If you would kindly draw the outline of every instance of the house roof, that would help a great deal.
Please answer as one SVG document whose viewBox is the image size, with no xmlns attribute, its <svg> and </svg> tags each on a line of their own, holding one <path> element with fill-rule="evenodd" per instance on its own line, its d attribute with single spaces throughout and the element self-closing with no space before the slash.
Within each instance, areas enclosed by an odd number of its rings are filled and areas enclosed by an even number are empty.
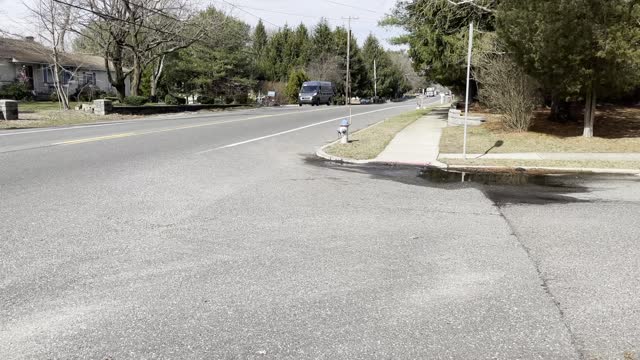
<svg viewBox="0 0 640 360">
<path fill-rule="evenodd" d="M 51 64 L 51 50 L 38 42 L 28 40 L 5 38 L 0 38 L 0 58 L 9 59 L 13 62 L 20 63 Z M 103 57 L 82 54 L 70 53 L 61 53 L 60 58 L 62 66 L 71 66 L 89 70 L 97 70 L 106 71 L 104 59 Z"/>
</svg>

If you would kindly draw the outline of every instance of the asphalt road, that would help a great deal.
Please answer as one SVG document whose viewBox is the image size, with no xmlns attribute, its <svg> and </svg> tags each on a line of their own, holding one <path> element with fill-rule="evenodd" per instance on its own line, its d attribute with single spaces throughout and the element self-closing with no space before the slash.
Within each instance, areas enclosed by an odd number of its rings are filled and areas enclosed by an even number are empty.
<svg viewBox="0 0 640 360">
<path fill-rule="evenodd" d="M 5 359 L 191 359 L 314 358 L 337 359 L 403 358 L 506 359 L 609 359 L 640 355 L 640 229 L 635 225 L 640 209 L 640 182 L 638 178 L 572 177 L 537 179 L 536 184 L 518 185 L 434 182 L 419 176 L 416 168 L 360 167 L 327 163 L 310 156 L 316 148 L 336 138 L 335 130 L 346 109 L 332 106 L 249 110 L 150 119 L 67 128 L 0 132 L 0 358 Z M 353 107 L 354 130 L 414 107 L 413 102 Z"/>
</svg>

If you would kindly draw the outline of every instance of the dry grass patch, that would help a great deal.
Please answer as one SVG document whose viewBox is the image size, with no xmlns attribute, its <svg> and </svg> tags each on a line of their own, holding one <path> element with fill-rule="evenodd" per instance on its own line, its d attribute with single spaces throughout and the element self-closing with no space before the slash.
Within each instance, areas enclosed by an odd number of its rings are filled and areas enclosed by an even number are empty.
<svg viewBox="0 0 640 360">
<path fill-rule="evenodd" d="M 427 109 L 423 110 L 418 110 L 406 113 L 387 119 L 382 122 L 354 133 L 350 135 L 350 143 L 346 144 L 337 143 L 325 149 L 326 153 L 339 157 L 360 160 L 374 159 L 382 152 L 397 133 L 418 119 L 427 114 L 432 110 Z"/>
<path fill-rule="evenodd" d="M 588 152 L 615 153 L 640 152 L 640 108 L 622 107 L 604 107 L 597 112 L 595 132 L 596 137 L 588 139 L 582 137 L 582 124 L 578 123 L 560 124 L 547 120 L 548 112 L 544 111 L 536 113 L 536 121 L 529 132 L 512 132 L 504 130 L 498 114 L 484 114 L 487 118 L 487 123 L 478 127 L 468 127 L 468 153 L 504 153 L 527 152 Z M 449 127 L 444 129 L 440 144 L 440 153 L 462 153 L 463 127 Z"/>
<path fill-rule="evenodd" d="M 137 118 L 137 116 L 126 116 L 115 114 L 104 116 L 100 116 L 90 113 L 72 110 L 67 111 L 51 110 L 41 110 L 29 112 L 20 112 L 19 116 L 19 120 L 0 120 L 0 129 L 15 129 L 34 128 L 62 126 L 100 122 Z"/>
</svg>

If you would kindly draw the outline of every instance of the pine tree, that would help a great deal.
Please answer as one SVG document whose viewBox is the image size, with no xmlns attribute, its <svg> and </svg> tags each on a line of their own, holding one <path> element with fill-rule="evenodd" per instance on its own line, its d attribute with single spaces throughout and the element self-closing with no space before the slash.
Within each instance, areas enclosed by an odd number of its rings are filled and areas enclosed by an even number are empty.
<svg viewBox="0 0 640 360">
<path fill-rule="evenodd" d="M 253 35 L 253 50 L 255 54 L 258 58 L 262 55 L 263 51 L 267 44 L 268 38 L 264 25 L 261 18 L 255 28 Z"/>
<path fill-rule="evenodd" d="M 498 34 L 519 64 L 530 74 L 540 81 L 548 91 L 565 96 L 582 95 L 585 100 L 584 137 L 592 137 L 596 102 L 598 94 L 620 93 L 631 89 L 640 82 L 640 3 L 626 0 L 538 0 L 533 2 L 526 0 L 509 0 L 501 3 L 498 21 Z"/>
</svg>

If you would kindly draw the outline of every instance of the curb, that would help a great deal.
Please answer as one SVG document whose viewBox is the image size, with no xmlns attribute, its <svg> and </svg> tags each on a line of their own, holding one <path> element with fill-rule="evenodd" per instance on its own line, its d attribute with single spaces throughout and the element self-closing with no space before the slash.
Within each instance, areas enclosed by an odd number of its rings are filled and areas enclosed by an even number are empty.
<svg viewBox="0 0 640 360">
<path fill-rule="evenodd" d="M 460 171 L 465 170 L 479 171 L 488 170 L 516 171 L 520 169 L 527 171 L 533 171 L 537 170 L 561 173 L 588 174 L 607 174 L 634 175 L 640 177 L 640 170 L 635 169 L 617 169 L 595 168 L 573 168 L 551 167 L 529 166 L 518 166 L 514 167 L 504 166 L 460 165 L 448 165 L 439 161 L 435 163 L 426 162 L 422 163 L 383 161 L 379 161 L 374 159 L 366 160 L 360 160 L 340 157 L 328 154 L 323 150 L 337 143 L 341 140 L 339 139 L 322 146 L 316 150 L 315 155 L 326 160 L 343 163 L 359 165 L 406 166 L 429 167 L 435 167 L 444 170 Z M 384 122 L 384 120 L 360 130 L 359 131 L 375 126 Z"/>
<path fill-rule="evenodd" d="M 455 171 L 461 171 L 465 170 L 476 171 L 488 170 L 517 171 L 520 169 L 527 171 L 535 171 L 537 170 L 549 172 L 580 174 L 607 174 L 632 175 L 640 177 L 640 170 L 626 169 L 587 168 L 538 167 L 534 166 L 520 166 L 516 167 L 498 166 L 476 166 L 437 164 L 427 162 L 423 163 L 380 161 L 374 159 L 368 160 L 359 160 L 334 156 L 326 153 L 323 149 L 338 142 L 339 140 L 325 145 L 316 151 L 316 156 L 331 161 L 350 164 L 361 165 L 403 166 L 426 167 L 433 167 L 444 170 Z"/>
<path fill-rule="evenodd" d="M 631 175 L 640 176 L 640 170 L 635 169 L 619 169 L 613 168 L 609 169 L 605 168 L 573 168 L 553 167 L 531 166 L 518 166 L 514 167 L 510 166 L 503 166 L 459 165 L 447 165 L 444 167 L 448 170 L 453 170 L 457 171 L 466 170 L 505 170 L 516 171 L 520 169 L 528 171 L 533 171 L 538 170 L 561 173 L 580 173 L 603 174 L 610 174 Z"/>
</svg>

